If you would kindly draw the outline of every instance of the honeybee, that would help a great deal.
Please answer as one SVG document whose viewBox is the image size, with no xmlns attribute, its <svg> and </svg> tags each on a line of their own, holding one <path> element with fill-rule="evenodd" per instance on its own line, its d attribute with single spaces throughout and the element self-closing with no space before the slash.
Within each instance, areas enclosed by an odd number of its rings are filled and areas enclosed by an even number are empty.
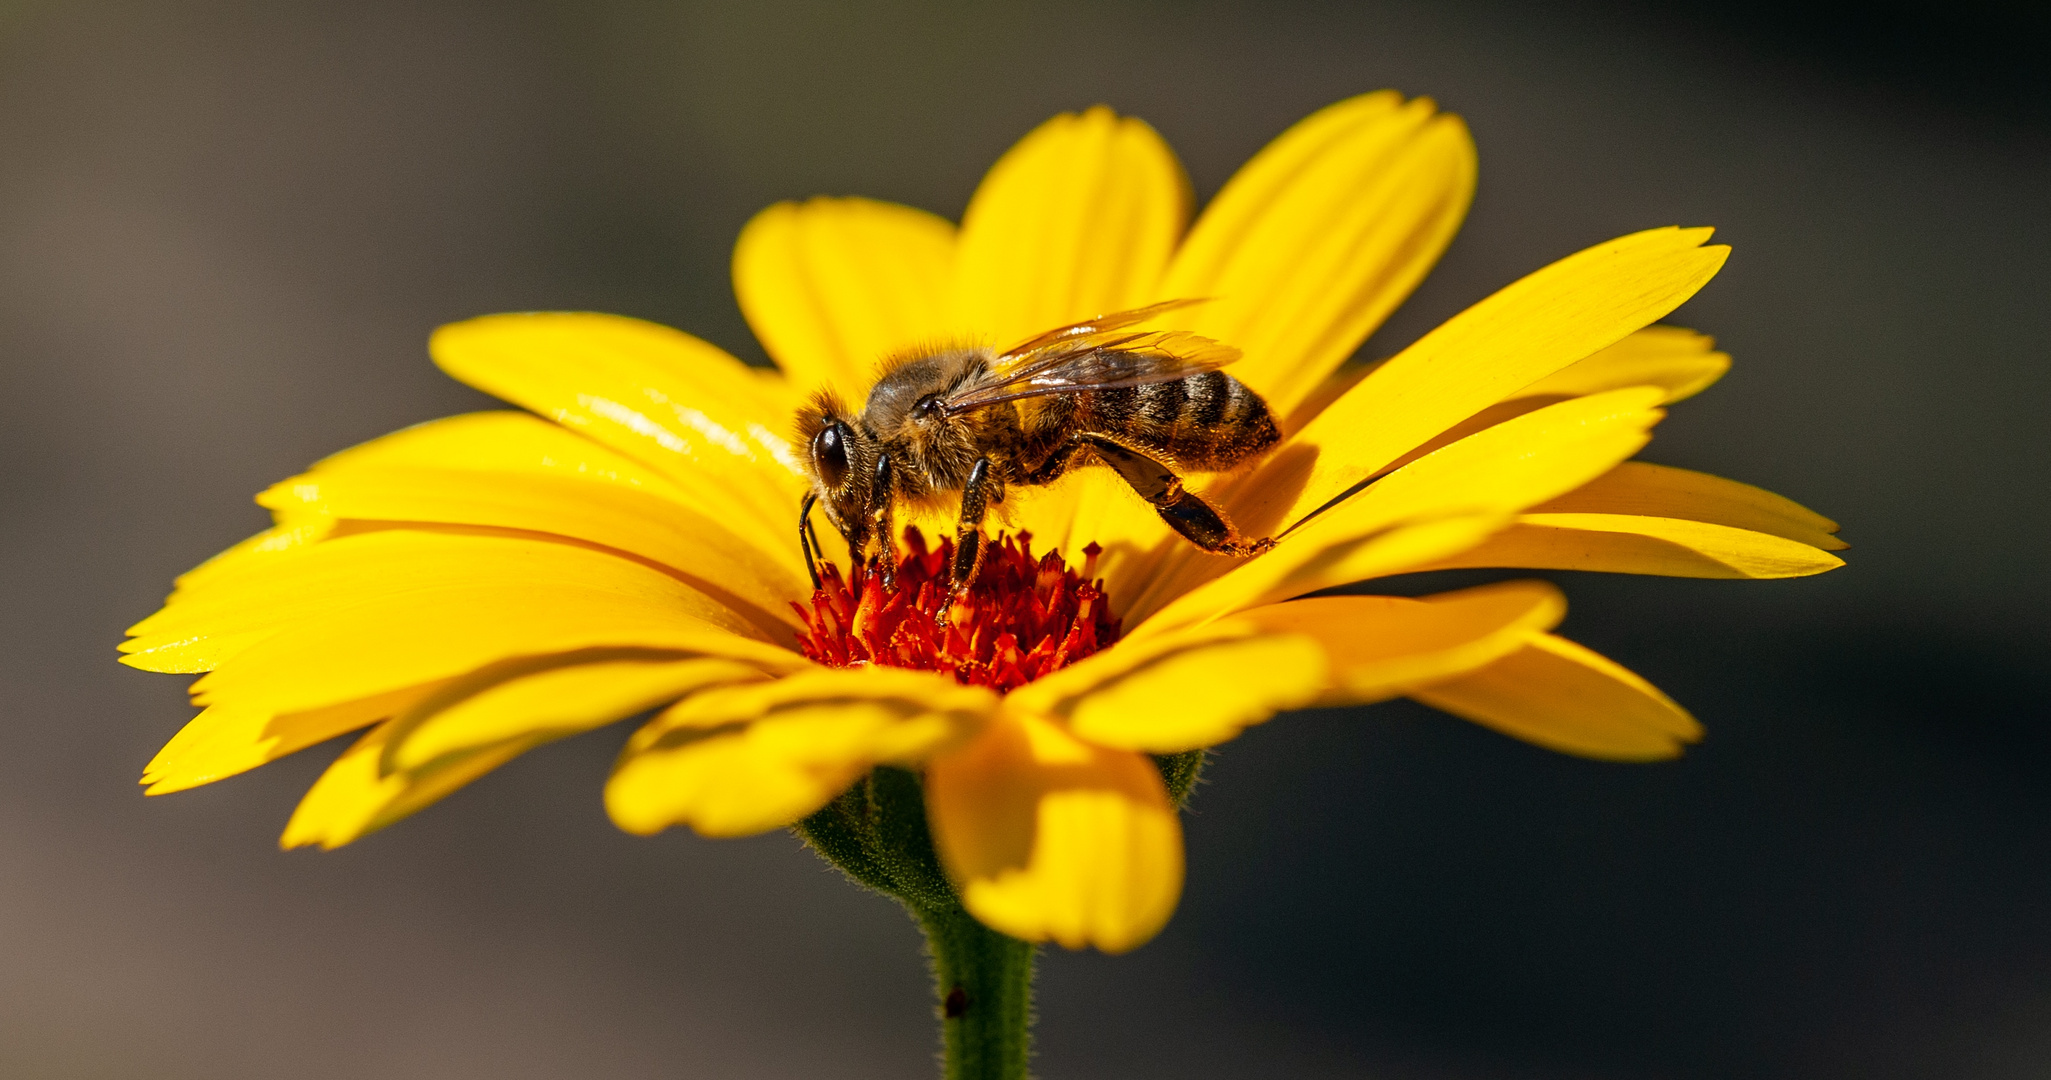
<svg viewBox="0 0 2051 1080">
<path fill-rule="evenodd" d="M 956 597 L 973 581 L 982 559 L 980 527 L 989 507 L 1003 502 L 1011 488 L 1047 485 L 1074 468 L 1100 463 L 1114 470 L 1178 533 L 1206 551 L 1247 558 L 1272 548 L 1273 539 L 1245 539 L 1219 509 L 1184 487 L 1177 470 L 1216 471 L 1231 468 L 1275 446 L 1280 434 L 1263 398 L 1219 369 L 1239 358 L 1239 350 L 1190 332 L 1133 329 L 1157 315 L 1202 301 L 1174 300 L 1053 329 L 999 353 L 985 347 L 907 353 L 887 361 L 858 414 L 827 392 L 819 393 L 796 417 L 812 487 L 800 506 L 799 537 L 816 590 L 821 552 L 810 515 L 820 503 L 846 540 L 851 560 L 861 566 L 873 541 L 884 587 L 894 588 L 893 508 L 900 504 L 929 506 L 959 492 L 957 541 L 949 577 Z"/>
</svg>

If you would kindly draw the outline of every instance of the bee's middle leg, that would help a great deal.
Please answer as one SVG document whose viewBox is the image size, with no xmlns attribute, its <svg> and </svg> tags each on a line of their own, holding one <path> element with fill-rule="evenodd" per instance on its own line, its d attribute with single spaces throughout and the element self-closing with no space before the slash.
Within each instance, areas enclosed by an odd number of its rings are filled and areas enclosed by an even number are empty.
<svg viewBox="0 0 2051 1080">
<path fill-rule="evenodd" d="M 1196 494 L 1185 489 L 1180 478 L 1168 466 L 1146 454 L 1104 437 L 1083 435 L 1083 439 L 1102 461 L 1115 470 L 1140 496 L 1146 499 L 1173 530 L 1206 551 L 1245 558 L 1270 550 L 1276 542 L 1271 538 L 1245 539 L 1223 513 Z"/>
<path fill-rule="evenodd" d="M 1001 482 L 990 479 L 990 463 L 988 458 L 979 458 L 972 467 L 963 489 L 958 519 L 958 528 L 951 572 L 951 587 L 954 597 L 960 597 L 973 581 L 982 561 L 982 538 L 980 529 L 993 488 Z"/>
</svg>

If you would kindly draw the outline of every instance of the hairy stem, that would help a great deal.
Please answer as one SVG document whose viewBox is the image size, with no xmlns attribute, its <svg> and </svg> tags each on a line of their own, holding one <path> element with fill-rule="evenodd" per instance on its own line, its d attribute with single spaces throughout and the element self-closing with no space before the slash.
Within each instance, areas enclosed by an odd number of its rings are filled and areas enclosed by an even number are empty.
<svg viewBox="0 0 2051 1080">
<path fill-rule="evenodd" d="M 936 855 L 927 819 L 921 778 L 909 770 L 887 766 L 878 768 L 794 828 L 809 846 L 859 884 L 894 898 L 910 912 L 924 930 L 935 979 L 943 1037 L 944 1080 L 1026 1080 L 1032 1015 L 1032 983 L 1037 947 L 982 926 L 964 908 Z M 1199 750 L 1155 757 L 1171 800 L 1179 806 L 1186 802 L 1201 773 L 1206 752 Z"/>
<path fill-rule="evenodd" d="M 914 912 L 925 933 L 934 973 L 943 1037 L 943 1077 L 947 1080 L 1024 1080 L 1028 1075 L 1032 1013 L 1032 983 L 1037 947 L 984 927 L 959 906 Z"/>
</svg>

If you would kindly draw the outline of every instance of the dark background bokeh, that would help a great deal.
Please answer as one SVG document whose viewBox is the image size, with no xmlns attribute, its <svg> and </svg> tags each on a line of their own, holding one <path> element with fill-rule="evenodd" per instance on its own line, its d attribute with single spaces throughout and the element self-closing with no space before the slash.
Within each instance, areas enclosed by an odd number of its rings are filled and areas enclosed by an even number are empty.
<svg viewBox="0 0 2051 1080">
<path fill-rule="evenodd" d="M 1108 4 L 144 3 L 0 1 L 0 1073 L 31 1078 L 898 1077 L 926 1075 L 933 1036 L 914 928 L 885 901 L 856 892 L 782 834 L 743 842 L 626 838 L 606 823 L 597 795 L 619 735 L 608 731 L 539 751 L 404 825 L 334 854 L 276 852 L 275 835 L 332 746 L 201 791 L 146 801 L 132 780 L 186 715 L 181 680 L 115 667 L 112 645 L 185 568 L 264 523 L 249 496 L 322 454 L 408 423 L 485 404 L 429 367 L 422 342 L 435 324 L 491 310 L 591 307 L 665 320 L 757 358 L 724 276 L 733 237 L 750 212 L 780 197 L 861 192 L 957 214 L 985 166 L 1052 111 L 1103 101 L 1151 120 L 1180 149 L 1203 196 L 1288 122 L 1336 98 L 1385 85 L 1434 96 L 1469 119 L 1482 150 L 1482 185 L 1466 230 L 1412 303 L 1365 351 L 1382 356 L 1498 285 L 1582 246 L 1649 225 L 1715 223 L 1736 257 L 1675 320 L 1717 333 L 1739 362 L 1723 386 L 1675 411 L 1646 457 L 1760 482 L 1844 520 L 1853 566 L 1817 580 L 1763 584 L 1571 577 L 1568 631 L 1645 673 L 1699 713 L 1711 736 L 1679 764 L 1628 768 L 1558 757 L 1411 706 L 1291 715 L 1222 748 L 1189 821 L 1190 885 L 1169 931 L 1133 956 L 1053 955 L 1043 967 L 1041 1072 L 1059 1077 L 2022 1077 L 2051 1076 L 2051 741 L 2044 725 L 2051 629 L 2041 412 L 2051 389 L 2051 21 L 2028 3 Z"/>
</svg>

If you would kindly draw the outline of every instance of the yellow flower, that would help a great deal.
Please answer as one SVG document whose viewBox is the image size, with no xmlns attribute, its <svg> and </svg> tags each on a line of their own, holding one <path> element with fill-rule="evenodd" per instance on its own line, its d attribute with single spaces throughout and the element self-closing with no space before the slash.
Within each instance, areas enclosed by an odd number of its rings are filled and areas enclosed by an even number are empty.
<svg viewBox="0 0 2051 1080">
<path fill-rule="evenodd" d="M 1245 166 L 1192 225 L 1185 174 L 1152 128 L 1101 108 L 1051 119 L 1006 154 L 983 181 L 959 226 L 915 209 L 854 198 L 777 204 L 745 227 L 733 272 L 742 310 L 781 370 L 752 369 L 703 341 L 647 322 L 596 314 L 501 314 L 441 328 L 430 347 L 445 372 L 528 410 L 475 413 L 423 424 L 335 455 L 261 495 L 277 525 L 184 575 L 164 608 L 132 629 L 125 662 L 151 671 L 207 673 L 191 687 L 201 712 L 147 766 L 151 794 L 203 785 L 355 729 L 369 729 L 316 783 L 287 825 L 283 844 L 339 846 L 415 811 L 536 745 L 661 708 L 631 740 L 604 795 L 619 826 L 642 834 L 681 824 L 721 837 L 792 826 L 882 764 L 917 770 L 940 860 L 970 912 L 989 926 L 1024 939 L 1123 951 L 1157 933 L 1176 905 L 1184 867 L 1177 811 L 1153 759 L 1215 745 L 1284 709 L 1408 696 L 1519 738 L 1570 753 L 1622 760 L 1665 759 L 1699 736 L 1695 720 L 1641 677 L 1551 632 L 1565 608 L 1555 587 L 1523 580 L 1417 599 L 1309 593 L 1390 574 L 1447 567 L 1518 567 L 1737 578 L 1809 575 L 1838 566 L 1833 523 L 1774 494 L 1698 473 L 1631 461 L 1668 403 L 1702 390 L 1729 365 L 1706 336 L 1654 324 L 1710 280 L 1728 253 L 1702 229 L 1655 228 L 1566 257 L 1485 299 L 1366 374 L 1341 365 L 1435 262 L 1468 207 L 1476 166 L 1466 127 L 1428 102 L 1384 92 L 1340 102 L 1298 123 Z M 1036 571 L 1016 544 L 992 564 L 1019 571 L 1007 603 L 1068 603 L 1046 632 L 1103 634 L 1009 682 L 869 663 L 835 667 L 890 598 L 850 580 L 838 623 L 811 596 L 795 526 L 804 480 L 785 432 L 799 402 L 822 386 L 858 400 L 875 359 L 913 345 L 969 337 L 1000 346 L 1091 315 L 1187 296 L 1215 298 L 1172 322 L 1243 349 L 1233 373 L 1266 397 L 1287 434 L 1264 461 L 1198 485 L 1250 534 L 1282 537 L 1273 551 L 1244 562 L 1205 554 L 1177 537 L 1107 470 L 1082 470 L 1005 508 L 1043 550 L 1102 549 L 1086 572 Z M 1095 579 L 1106 595 L 1077 609 Z"/>
</svg>

